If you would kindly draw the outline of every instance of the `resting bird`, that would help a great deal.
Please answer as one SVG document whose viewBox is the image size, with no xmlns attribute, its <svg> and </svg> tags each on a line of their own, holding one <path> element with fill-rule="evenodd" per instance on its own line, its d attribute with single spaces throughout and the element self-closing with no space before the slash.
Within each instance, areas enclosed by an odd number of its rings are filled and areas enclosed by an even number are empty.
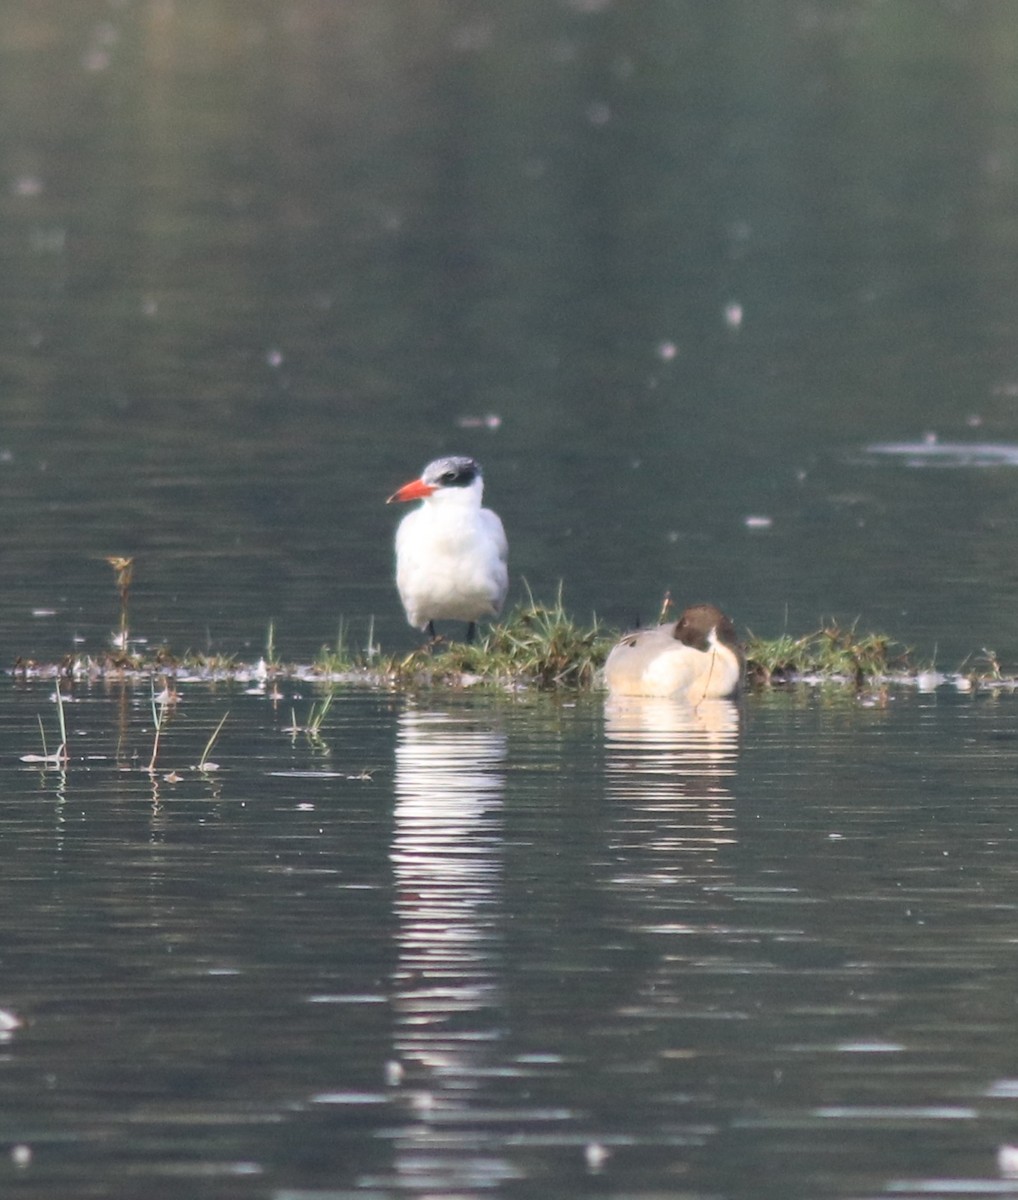
<svg viewBox="0 0 1018 1200">
<path fill-rule="evenodd" d="M 502 522 L 494 512 L 482 507 L 483 481 L 480 465 L 470 457 L 455 456 L 438 459 L 428 464 L 418 478 L 407 483 L 389 497 L 387 503 L 421 500 L 422 504 L 402 519 L 395 534 L 396 582 L 409 624 L 435 637 L 435 620 L 460 620 L 468 622 L 466 641 L 473 641 L 477 619 L 499 614 L 508 589 L 507 542 Z"/>
<path fill-rule="evenodd" d="M 699 604 L 687 608 L 675 624 L 661 625 L 626 634 L 610 652 L 604 670 L 606 684 L 613 695 L 669 697 L 696 705 L 702 700 L 729 697 L 737 691 L 743 671 L 743 660 L 732 621 L 712 604 Z"/>
</svg>

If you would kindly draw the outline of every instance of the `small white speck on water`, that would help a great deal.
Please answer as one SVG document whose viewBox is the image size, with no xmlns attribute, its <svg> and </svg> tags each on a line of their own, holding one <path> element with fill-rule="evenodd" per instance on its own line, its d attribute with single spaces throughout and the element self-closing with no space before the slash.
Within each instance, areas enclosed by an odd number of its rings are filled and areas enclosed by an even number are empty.
<svg viewBox="0 0 1018 1200">
<path fill-rule="evenodd" d="M 937 671 L 924 671 L 917 674 L 915 682 L 918 690 L 925 693 L 934 691 L 945 681 L 945 677 Z"/>
<path fill-rule="evenodd" d="M 456 425 L 461 428 L 469 429 L 478 428 L 483 428 L 496 431 L 502 424 L 501 416 L 491 413 L 480 415 L 462 415 L 456 419 Z"/>
<path fill-rule="evenodd" d="M 13 1031 L 22 1027 L 23 1021 L 16 1014 L 9 1010 L 0 1009 L 0 1033 L 8 1033 Z"/>
<path fill-rule="evenodd" d="M 743 308 L 741 304 L 735 301 L 727 303 L 724 309 L 724 320 L 726 325 L 731 329 L 739 329 L 743 322 Z"/>
<path fill-rule="evenodd" d="M 678 346 L 673 341 L 662 341 L 657 348 L 657 355 L 663 361 L 671 361 L 675 359 L 679 352 Z"/>
<path fill-rule="evenodd" d="M 266 356 L 266 360 L 269 366 L 276 368 L 280 367 L 284 361 L 284 357 L 281 351 L 277 347 L 269 350 Z"/>
<path fill-rule="evenodd" d="M 28 175 L 16 177 L 11 188 L 13 195 L 24 197 L 35 197 L 43 193 L 44 187 L 42 180 L 38 176 Z"/>
<path fill-rule="evenodd" d="M 11 1147 L 10 1156 L 15 1167 L 22 1169 L 26 1168 L 32 1163 L 33 1153 L 31 1147 L 26 1144 L 21 1143 Z"/>
<path fill-rule="evenodd" d="M 84 69 L 90 72 L 97 72 L 105 70 L 109 67 L 111 60 L 111 56 L 108 50 L 100 47 L 96 47 L 87 51 L 82 57 L 82 65 Z"/>
<path fill-rule="evenodd" d="M 610 1156 L 610 1151 L 600 1142 L 589 1142 L 584 1149 L 584 1155 L 588 1170 L 596 1173 L 602 1169 Z"/>
<path fill-rule="evenodd" d="M 767 515 L 751 514 L 744 517 L 744 524 L 747 529 L 770 529 L 773 525 L 773 518 Z"/>
<path fill-rule="evenodd" d="M 1018 1145 L 1003 1145 L 998 1148 L 997 1157 L 998 1168 L 1001 1174 L 1009 1178 L 1018 1178 Z"/>
</svg>

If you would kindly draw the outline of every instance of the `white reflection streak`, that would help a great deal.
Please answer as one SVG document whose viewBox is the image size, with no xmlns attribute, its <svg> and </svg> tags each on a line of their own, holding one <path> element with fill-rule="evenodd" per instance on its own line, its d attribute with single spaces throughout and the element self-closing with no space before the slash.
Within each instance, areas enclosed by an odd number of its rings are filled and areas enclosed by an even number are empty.
<svg viewBox="0 0 1018 1200">
<path fill-rule="evenodd" d="M 494 1021 L 485 1011 L 495 1002 L 495 974 L 498 957 L 495 924 L 501 885 L 501 815 L 505 778 L 506 736 L 497 729 L 478 728 L 475 720 L 445 713 L 408 710 L 400 716 L 397 735 L 395 831 L 391 853 L 395 876 L 399 963 L 395 977 L 396 1051 L 404 1065 L 425 1067 L 428 1079 L 430 1105 L 477 1085 L 472 1069 L 490 1052 L 485 1047 L 495 1038 Z"/>
<path fill-rule="evenodd" d="M 607 701 L 605 712 L 607 791 L 610 798 L 625 804 L 617 822 L 616 849 L 634 851 L 648 872 L 644 879 L 681 874 L 683 862 L 670 856 L 682 852 L 694 851 L 707 857 L 698 865 L 701 870 L 720 846 L 736 841 L 734 805 L 727 780 L 736 774 L 739 733 L 739 710 L 731 700 L 704 701 L 694 707 L 662 698 L 628 698 Z"/>
</svg>

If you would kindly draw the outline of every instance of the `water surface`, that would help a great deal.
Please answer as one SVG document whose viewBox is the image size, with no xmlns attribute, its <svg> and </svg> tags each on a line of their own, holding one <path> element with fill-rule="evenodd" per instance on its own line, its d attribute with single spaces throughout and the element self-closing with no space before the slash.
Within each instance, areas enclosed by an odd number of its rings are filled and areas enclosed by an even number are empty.
<svg viewBox="0 0 1018 1200">
<path fill-rule="evenodd" d="M 830 1196 L 1006 1192 L 996 1155 L 1014 1137 L 1017 1062 L 1013 1061 L 1013 700 L 899 693 L 863 704 L 847 694 L 776 693 L 689 711 L 667 705 L 461 695 L 338 694 L 315 742 L 288 730 L 312 699 L 185 687 L 164 733 L 157 774 L 148 774 L 147 697 L 84 691 L 70 707 L 74 757 L 64 772 L 18 763 L 48 696 L 33 686 L 5 702 L 4 779 L 2 1002 L 26 1022 L 5 1044 L 0 1099 L 7 1147 L 29 1147 L 31 1162 L 3 1168 L 12 1195 L 551 1195 Z M 229 708 L 213 772 L 193 771 L 209 727 Z"/>
<path fill-rule="evenodd" d="M 282 660 L 307 662 L 339 633 L 395 651 L 413 646 L 391 582 L 392 490 L 440 452 L 476 453 L 510 536 L 513 600 L 531 588 L 617 625 L 653 618 L 668 587 L 679 604 L 710 599 L 756 634 L 805 633 L 832 616 L 891 634 L 946 670 L 985 650 L 1016 669 L 1015 320 L 1018 42 L 1011 3 L 650 0 L 646 3 L 333 0 L 14 0 L 0 29 L 0 503 L 4 515 L 0 634 L 4 662 L 103 652 L 120 615 L 108 554 L 135 556 L 129 628 L 136 643 L 258 659 L 271 633 Z M 312 685 L 179 684 L 154 768 L 149 686 L 79 683 L 66 698 L 71 759 L 63 771 L 21 760 L 56 744 L 52 684 L 0 677 L 0 1002 L 24 1022 L 0 1046 L 0 1174 L 10 1195 L 305 1200 L 422 1196 L 830 1198 L 1018 1194 L 1005 1148 L 1018 1143 L 1014 1038 L 1014 697 L 936 693 L 777 692 L 687 714 L 659 704 L 605 708 L 603 698 L 338 691 L 316 737 Z M 228 712 L 211 771 L 196 771 L 211 732 Z"/>
</svg>

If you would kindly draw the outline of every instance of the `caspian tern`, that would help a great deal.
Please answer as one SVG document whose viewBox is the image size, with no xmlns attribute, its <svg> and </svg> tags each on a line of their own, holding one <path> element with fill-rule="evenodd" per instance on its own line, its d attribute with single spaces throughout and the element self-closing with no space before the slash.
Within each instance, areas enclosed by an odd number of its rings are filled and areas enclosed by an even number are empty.
<svg viewBox="0 0 1018 1200">
<path fill-rule="evenodd" d="M 612 695 L 669 697 L 695 705 L 702 700 L 729 697 L 737 691 L 743 671 L 743 660 L 732 621 L 712 604 L 699 604 L 687 608 L 676 623 L 647 628 L 625 635 L 611 651 L 605 665 L 605 680 Z"/>
<path fill-rule="evenodd" d="M 421 500 L 422 504 L 401 520 L 396 533 L 396 582 L 409 624 L 435 637 L 435 620 L 462 620 L 468 622 L 467 642 L 473 639 L 477 619 L 499 614 L 508 588 L 507 541 L 502 522 L 494 512 L 482 507 L 483 481 L 480 465 L 470 457 L 455 456 L 438 459 L 428 464 L 418 478 L 407 483 L 389 497 L 387 503 Z"/>
</svg>

